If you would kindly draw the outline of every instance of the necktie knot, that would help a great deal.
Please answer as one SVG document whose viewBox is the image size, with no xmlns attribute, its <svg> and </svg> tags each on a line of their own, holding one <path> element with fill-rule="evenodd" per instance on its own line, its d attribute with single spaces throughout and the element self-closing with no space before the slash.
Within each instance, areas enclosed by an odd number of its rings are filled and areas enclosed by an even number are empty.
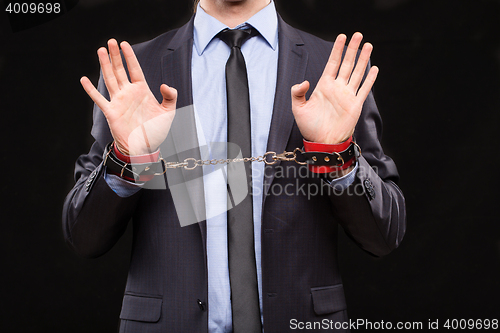
<svg viewBox="0 0 500 333">
<path fill-rule="evenodd" d="M 236 47 L 240 48 L 246 41 L 252 37 L 256 36 L 259 33 L 254 29 L 225 29 L 218 33 L 217 37 L 223 41 L 231 48 Z"/>
</svg>

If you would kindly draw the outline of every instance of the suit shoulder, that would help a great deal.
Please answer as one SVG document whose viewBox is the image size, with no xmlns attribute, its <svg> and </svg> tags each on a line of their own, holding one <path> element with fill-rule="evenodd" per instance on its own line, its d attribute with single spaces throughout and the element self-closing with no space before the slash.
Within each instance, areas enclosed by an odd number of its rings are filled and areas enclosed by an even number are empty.
<svg viewBox="0 0 500 333">
<path fill-rule="evenodd" d="M 327 41 L 312 34 L 293 27 L 284 22 L 284 27 L 287 35 L 291 37 L 295 42 L 302 41 L 304 46 L 309 50 L 313 51 L 312 54 L 315 54 L 321 57 L 325 54 L 329 55 L 333 46 L 333 42 Z"/>
<path fill-rule="evenodd" d="M 138 57 L 143 56 L 150 53 L 159 54 L 164 54 L 166 51 L 170 42 L 179 30 L 181 28 L 177 28 L 166 32 L 150 40 L 146 41 L 136 44 L 132 45 L 133 50 Z"/>
<path fill-rule="evenodd" d="M 296 29 L 297 34 L 304 43 L 303 47 L 307 49 L 309 57 L 310 65 L 315 64 L 319 66 L 317 69 L 322 73 L 323 70 L 329 57 L 333 46 L 333 42 L 327 41 L 314 35 L 301 30 Z"/>
<path fill-rule="evenodd" d="M 190 20 L 180 27 L 166 32 L 148 41 L 133 45 L 133 48 L 137 56 L 144 59 L 154 59 L 162 56 L 168 53 L 168 50 L 174 48 L 174 49 L 183 45 L 189 40 L 192 39 L 193 31 L 194 16 L 192 16 Z"/>
<path fill-rule="evenodd" d="M 325 40 L 310 33 L 297 29 L 296 30 L 297 32 L 305 42 L 307 44 L 311 44 L 318 45 L 318 46 L 331 49 L 333 45 L 333 42 Z"/>
</svg>

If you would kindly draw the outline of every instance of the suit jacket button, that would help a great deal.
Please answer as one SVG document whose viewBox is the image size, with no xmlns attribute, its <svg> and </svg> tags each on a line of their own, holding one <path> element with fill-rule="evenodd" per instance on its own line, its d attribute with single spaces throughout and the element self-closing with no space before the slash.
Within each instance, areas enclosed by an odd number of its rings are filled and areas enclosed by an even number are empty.
<svg viewBox="0 0 500 333">
<path fill-rule="evenodd" d="M 201 301 L 199 298 L 197 301 L 199 308 L 203 311 L 204 311 L 206 307 L 206 303 Z"/>
</svg>

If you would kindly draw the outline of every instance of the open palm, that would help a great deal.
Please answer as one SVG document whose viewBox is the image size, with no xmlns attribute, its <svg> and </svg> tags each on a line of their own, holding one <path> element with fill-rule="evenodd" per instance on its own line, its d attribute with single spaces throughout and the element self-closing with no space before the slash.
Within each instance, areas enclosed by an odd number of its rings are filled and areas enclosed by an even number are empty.
<svg viewBox="0 0 500 333">
<path fill-rule="evenodd" d="M 361 112 L 363 104 L 367 97 L 376 79 L 378 72 L 378 67 L 372 67 L 362 85 L 361 84 L 373 47 L 370 43 L 365 43 L 356 64 L 356 55 L 363 36 L 359 33 L 355 33 L 352 38 L 342 61 L 342 55 L 346 39 L 346 35 L 339 35 L 335 42 L 329 59 L 322 75 L 309 100 L 306 100 L 305 96 L 309 88 L 309 82 L 305 81 L 299 85 L 292 86 L 292 109 L 295 119 L 303 137 L 309 141 L 330 144 L 336 144 L 347 140 L 353 133 Z"/>
<path fill-rule="evenodd" d="M 108 40 L 109 55 L 105 47 L 98 49 L 98 55 L 104 80 L 110 96 L 110 101 L 100 94 L 87 77 L 83 77 L 80 82 L 87 93 L 103 112 L 106 118 L 117 147 L 125 155 L 138 155 L 147 154 L 155 151 L 166 138 L 175 114 L 177 94 L 176 90 L 164 84 L 159 88 L 164 99 L 160 105 L 152 93 L 146 81 L 141 68 L 131 47 L 126 41 L 120 44 L 129 71 L 130 81 L 123 65 L 118 44 L 115 39 Z"/>
</svg>

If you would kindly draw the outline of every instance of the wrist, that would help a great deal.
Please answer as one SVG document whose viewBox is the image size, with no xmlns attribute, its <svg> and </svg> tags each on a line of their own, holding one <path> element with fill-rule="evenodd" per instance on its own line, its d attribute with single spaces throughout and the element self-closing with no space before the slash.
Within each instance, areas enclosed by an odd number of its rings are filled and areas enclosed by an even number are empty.
<svg viewBox="0 0 500 333">
<path fill-rule="evenodd" d="M 159 160 L 160 150 L 158 149 L 154 152 L 149 154 L 137 155 L 130 155 L 123 153 L 121 149 L 117 146 L 119 146 L 115 141 L 113 145 L 113 150 L 117 158 L 124 162 L 129 163 L 137 163 L 141 164 L 144 163 L 153 163 L 158 161 Z"/>
<path fill-rule="evenodd" d="M 157 153 L 159 149 L 159 147 L 154 151 L 153 152 L 149 146 L 146 148 L 148 149 L 140 150 L 132 152 L 127 148 L 122 145 L 116 141 L 115 140 L 114 147 L 117 152 L 118 152 L 124 156 L 132 157 L 139 156 L 143 156 Z"/>
<path fill-rule="evenodd" d="M 122 154 L 126 156 L 130 156 L 130 152 L 124 147 L 121 145 L 115 140 L 113 143 L 113 148 L 115 151 L 116 152 Z"/>
<path fill-rule="evenodd" d="M 352 139 L 353 135 L 353 132 L 352 132 L 346 136 L 333 138 L 316 138 L 313 140 L 309 140 L 305 138 L 302 140 L 312 143 L 319 143 L 327 145 L 337 145 L 342 144 Z"/>
</svg>

